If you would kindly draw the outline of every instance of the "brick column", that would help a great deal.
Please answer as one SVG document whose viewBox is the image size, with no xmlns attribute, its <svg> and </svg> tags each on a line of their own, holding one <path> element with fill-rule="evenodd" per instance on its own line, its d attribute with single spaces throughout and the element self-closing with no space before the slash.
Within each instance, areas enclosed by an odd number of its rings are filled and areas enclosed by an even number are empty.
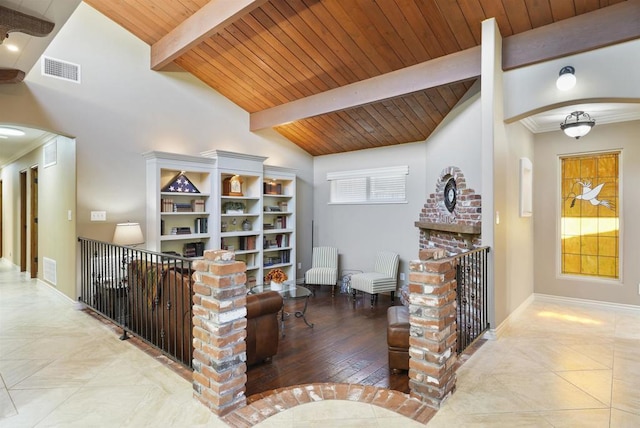
<svg viewBox="0 0 640 428">
<path fill-rule="evenodd" d="M 410 318 L 409 379 L 410 394 L 433 408 L 438 409 L 444 401 L 454 391 L 456 382 L 455 364 L 457 360 L 456 345 L 457 338 L 456 329 L 456 296 L 455 259 L 444 258 L 444 250 L 431 248 L 420 251 L 420 260 L 410 262 L 409 288 L 410 294 L 409 302 Z"/>
<path fill-rule="evenodd" d="M 195 273 L 193 316 L 193 369 L 193 382 L 194 396 L 214 413 L 221 416 L 246 405 L 245 391 L 246 377 L 246 286 L 246 266 L 244 262 L 236 262 L 234 252 L 218 251 L 205 251 L 204 259 L 193 262 Z"/>
</svg>

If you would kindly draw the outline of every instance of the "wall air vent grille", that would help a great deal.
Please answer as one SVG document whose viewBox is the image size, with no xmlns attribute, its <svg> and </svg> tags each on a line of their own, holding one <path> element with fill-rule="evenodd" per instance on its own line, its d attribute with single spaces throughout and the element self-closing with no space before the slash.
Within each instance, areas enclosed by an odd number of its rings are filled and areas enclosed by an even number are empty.
<svg viewBox="0 0 640 428">
<path fill-rule="evenodd" d="M 80 83 L 81 73 L 81 69 L 79 65 L 64 61 L 47 57 L 42 57 L 42 74 L 46 76 L 57 78 L 78 83 Z"/>
<path fill-rule="evenodd" d="M 56 260 L 51 259 L 43 256 L 43 271 L 44 269 L 43 278 L 44 280 L 54 285 L 57 285 L 57 265 Z"/>
</svg>

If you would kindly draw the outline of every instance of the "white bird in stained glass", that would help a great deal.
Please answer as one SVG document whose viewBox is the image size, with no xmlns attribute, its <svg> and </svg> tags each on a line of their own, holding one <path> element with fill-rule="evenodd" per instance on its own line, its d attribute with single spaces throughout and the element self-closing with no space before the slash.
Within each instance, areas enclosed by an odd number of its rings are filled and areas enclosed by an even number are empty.
<svg viewBox="0 0 640 428">
<path fill-rule="evenodd" d="M 601 205 L 607 208 L 612 209 L 612 203 L 606 200 L 600 200 L 596 199 L 596 198 L 602 189 L 605 183 L 601 183 L 594 188 L 591 188 L 592 182 L 587 181 L 583 182 L 578 182 L 576 183 L 582 185 L 582 194 L 576 195 L 571 204 L 572 208 L 575 204 L 575 199 L 589 201 L 593 206 Z"/>
</svg>

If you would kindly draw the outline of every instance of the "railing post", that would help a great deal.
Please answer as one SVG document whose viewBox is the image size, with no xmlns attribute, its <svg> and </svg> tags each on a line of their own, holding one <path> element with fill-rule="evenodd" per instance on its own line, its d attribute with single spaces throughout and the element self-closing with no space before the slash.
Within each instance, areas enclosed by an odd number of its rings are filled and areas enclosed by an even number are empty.
<svg viewBox="0 0 640 428">
<path fill-rule="evenodd" d="M 193 382 L 194 396 L 214 413 L 221 416 L 246 405 L 245 393 L 246 375 L 246 286 L 246 266 L 244 262 L 236 262 L 234 252 L 219 251 L 205 251 L 203 260 L 194 261 L 193 266 L 196 271 L 195 275 L 193 315 L 193 342 L 194 346 L 193 361 Z"/>
<path fill-rule="evenodd" d="M 426 249 L 420 251 L 420 260 L 410 262 L 409 290 L 410 332 L 409 343 L 410 347 L 409 378 L 410 394 L 436 410 L 455 389 L 456 381 L 455 364 L 457 360 L 456 347 L 456 299 L 455 260 L 451 258 L 444 258 L 444 249 Z"/>
</svg>

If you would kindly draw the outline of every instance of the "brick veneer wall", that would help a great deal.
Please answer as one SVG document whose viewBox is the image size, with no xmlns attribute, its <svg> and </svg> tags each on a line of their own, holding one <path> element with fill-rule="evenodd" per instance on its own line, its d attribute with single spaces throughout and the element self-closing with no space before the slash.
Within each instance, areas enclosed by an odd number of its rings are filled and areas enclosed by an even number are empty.
<svg viewBox="0 0 640 428">
<path fill-rule="evenodd" d="M 235 253 L 227 251 L 205 251 L 203 260 L 194 261 L 193 266 L 195 270 L 193 317 L 194 328 L 193 333 L 193 382 L 194 396 L 214 413 L 221 416 L 246 405 L 246 341 L 246 266 L 244 262 L 235 261 Z"/>
<path fill-rule="evenodd" d="M 458 167 L 450 166 L 442 171 L 436 184 L 435 192 L 429 195 L 419 217 L 419 222 L 439 223 L 449 225 L 460 225 L 479 226 L 481 222 L 481 195 L 476 193 L 474 189 L 467 188 L 466 180 L 462 171 Z M 470 248 L 463 236 L 453 232 L 420 229 L 420 248 L 436 247 L 445 249 L 449 255 L 456 254 L 472 248 L 481 247 L 481 235 L 474 235 L 471 240 L 472 244 Z M 443 191 L 449 178 L 454 178 L 457 190 L 457 201 L 453 212 L 449 212 L 444 203 Z"/>
<path fill-rule="evenodd" d="M 410 262 L 409 289 L 410 336 L 409 341 L 409 371 L 411 396 L 418 398 L 432 408 L 438 409 L 454 390 L 456 383 L 455 364 L 457 360 L 457 345 L 455 260 L 451 258 L 443 258 L 445 254 L 443 249 L 429 248 L 420 251 L 420 260 Z"/>
</svg>

